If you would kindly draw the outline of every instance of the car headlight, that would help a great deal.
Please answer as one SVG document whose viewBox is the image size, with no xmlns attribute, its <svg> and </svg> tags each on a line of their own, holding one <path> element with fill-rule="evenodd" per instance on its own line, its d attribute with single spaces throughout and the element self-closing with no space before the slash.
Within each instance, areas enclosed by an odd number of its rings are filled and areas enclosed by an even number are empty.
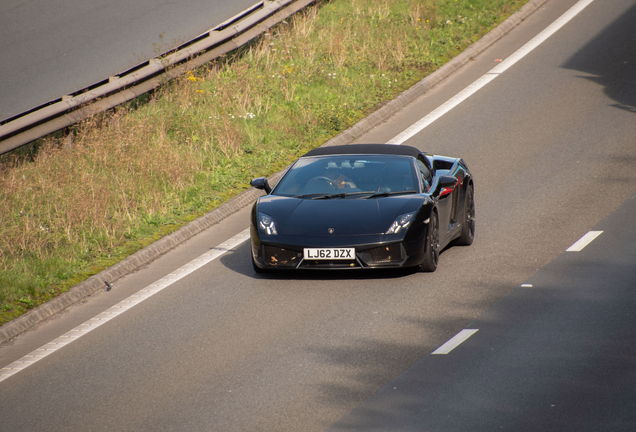
<svg viewBox="0 0 636 432">
<path fill-rule="evenodd" d="M 393 234 L 401 232 L 407 229 L 410 225 L 415 216 L 416 212 L 409 213 L 398 216 L 389 229 L 385 234 Z"/>
<path fill-rule="evenodd" d="M 267 235 L 276 235 L 278 234 L 272 217 L 266 214 L 258 212 L 258 223 L 260 230 L 264 231 Z"/>
</svg>

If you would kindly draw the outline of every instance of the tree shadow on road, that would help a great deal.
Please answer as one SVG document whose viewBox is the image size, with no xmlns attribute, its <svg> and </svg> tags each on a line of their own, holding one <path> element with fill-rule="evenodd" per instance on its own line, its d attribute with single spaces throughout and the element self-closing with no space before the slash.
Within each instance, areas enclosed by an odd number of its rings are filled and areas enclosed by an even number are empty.
<svg viewBox="0 0 636 432">
<path fill-rule="evenodd" d="M 582 76 L 584 78 L 604 86 L 606 95 L 617 102 L 613 107 L 636 113 L 636 33 L 633 26 L 636 21 L 636 4 L 623 14 L 594 39 L 567 61 L 562 67 L 587 73 L 594 76 Z"/>
<path fill-rule="evenodd" d="M 533 279 L 534 288 L 518 288 L 471 324 L 478 332 L 454 352 L 445 356 L 430 355 L 431 349 L 423 353 L 423 347 L 380 345 L 368 341 L 355 348 L 308 348 L 325 361 L 355 369 L 355 365 L 376 362 L 377 368 L 362 368 L 351 376 L 357 385 L 324 384 L 325 403 L 340 403 L 350 397 L 363 397 L 365 392 L 354 393 L 352 389 L 369 387 L 375 382 L 385 379 L 381 372 L 398 356 L 421 356 L 411 367 L 392 379 L 365 402 L 327 430 L 332 432 L 354 430 L 375 431 L 398 430 L 455 431 L 466 430 L 483 431 L 500 430 L 517 431 L 632 430 L 636 422 L 633 402 L 636 395 L 636 377 L 633 366 L 636 356 L 636 348 L 632 342 L 636 336 L 636 316 L 632 313 L 635 267 L 627 260 L 616 262 L 602 257 L 583 260 L 575 259 L 549 266 Z M 622 275 L 613 279 L 611 287 L 602 285 L 608 275 Z M 569 276 L 565 284 L 558 283 L 563 273 Z"/>
</svg>

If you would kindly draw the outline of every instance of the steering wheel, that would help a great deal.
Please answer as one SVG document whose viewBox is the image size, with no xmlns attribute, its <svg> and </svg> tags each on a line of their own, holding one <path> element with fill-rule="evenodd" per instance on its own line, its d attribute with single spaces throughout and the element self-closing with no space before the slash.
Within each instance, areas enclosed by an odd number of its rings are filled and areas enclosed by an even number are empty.
<svg viewBox="0 0 636 432">
<path fill-rule="evenodd" d="M 307 184 L 313 183 L 317 185 L 321 184 L 325 184 L 325 186 L 329 186 L 334 191 L 338 189 L 338 188 L 334 181 L 333 181 L 327 177 L 323 176 L 317 176 L 310 179 Z"/>
</svg>

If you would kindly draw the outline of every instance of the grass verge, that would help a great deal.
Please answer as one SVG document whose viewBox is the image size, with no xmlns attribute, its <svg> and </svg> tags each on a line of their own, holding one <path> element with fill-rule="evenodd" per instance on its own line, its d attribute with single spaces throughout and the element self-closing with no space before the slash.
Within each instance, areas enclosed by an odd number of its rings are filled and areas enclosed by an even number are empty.
<svg viewBox="0 0 636 432">
<path fill-rule="evenodd" d="M 0 157 L 0 325 L 57 295 L 206 212 L 248 187 L 250 178 L 274 173 L 308 150 L 319 145 L 356 122 L 448 61 L 522 6 L 526 0 L 321 0 L 234 52 L 186 75 L 139 99 L 11 153 Z"/>
</svg>

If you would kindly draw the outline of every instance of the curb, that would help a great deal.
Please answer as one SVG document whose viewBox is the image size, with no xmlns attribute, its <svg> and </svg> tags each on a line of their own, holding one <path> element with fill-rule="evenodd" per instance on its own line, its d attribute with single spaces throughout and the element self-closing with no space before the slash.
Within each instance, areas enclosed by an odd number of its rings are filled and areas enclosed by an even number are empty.
<svg viewBox="0 0 636 432">
<path fill-rule="evenodd" d="M 259 196 L 264 195 L 262 191 L 250 188 L 227 201 L 218 207 L 132 255 L 80 283 L 61 295 L 13 320 L 0 327 L 0 345 L 35 327 L 42 322 L 69 307 L 89 297 L 101 289 L 105 289 L 105 282 L 111 283 L 145 266 L 184 242 L 254 202 Z M 331 146 L 347 144 L 386 120 L 432 88 L 505 35 L 549 0 L 531 0 L 498 26 L 429 76 L 423 79 L 376 111 L 353 126 L 326 142 L 323 146 Z M 270 183 L 275 184 L 285 171 L 283 170 L 269 177 Z"/>
</svg>

